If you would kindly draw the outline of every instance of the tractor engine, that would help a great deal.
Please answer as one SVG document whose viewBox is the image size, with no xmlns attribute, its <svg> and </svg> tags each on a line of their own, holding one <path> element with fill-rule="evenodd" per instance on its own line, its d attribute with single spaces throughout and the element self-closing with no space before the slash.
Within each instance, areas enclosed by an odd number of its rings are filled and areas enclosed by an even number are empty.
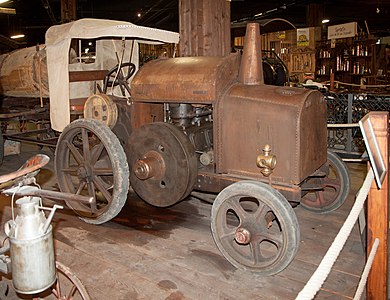
<svg viewBox="0 0 390 300">
<path fill-rule="evenodd" d="M 213 130 L 212 105 L 203 105 L 199 106 L 188 104 L 167 104 L 168 111 L 167 109 L 168 122 L 180 127 L 186 135 L 194 147 L 195 151 L 199 154 L 199 160 L 202 165 L 207 166 L 213 163 Z"/>
</svg>

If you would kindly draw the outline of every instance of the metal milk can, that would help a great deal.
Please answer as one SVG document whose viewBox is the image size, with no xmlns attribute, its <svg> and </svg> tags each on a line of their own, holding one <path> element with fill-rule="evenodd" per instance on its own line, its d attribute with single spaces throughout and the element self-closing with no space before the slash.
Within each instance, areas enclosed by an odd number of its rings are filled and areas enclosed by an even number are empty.
<svg viewBox="0 0 390 300">
<path fill-rule="evenodd" d="M 54 214 L 55 210 L 58 206 L 56 204 L 46 220 L 44 213 L 39 206 L 40 198 L 27 196 L 19 199 L 16 202 L 18 213 L 15 219 L 7 222 L 5 228 L 5 234 L 9 237 L 10 241 L 11 263 L 13 284 L 17 292 L 24 294 L 34 294 L 45 290 L 51 286 L 56 280 L 55 263 L 53 244 L 51 220 Z"/>
</svg>

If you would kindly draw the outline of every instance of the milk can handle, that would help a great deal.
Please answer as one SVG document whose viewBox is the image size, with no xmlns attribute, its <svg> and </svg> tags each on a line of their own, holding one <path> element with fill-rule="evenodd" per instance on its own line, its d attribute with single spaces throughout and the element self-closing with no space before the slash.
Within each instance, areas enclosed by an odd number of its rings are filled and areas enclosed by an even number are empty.
<svg viewBox="0 0 390 300">
<path fill-rule="evenodd" d="M 49 210 L 51 211 L 49 215 L 43 228 L 43 234 L 45 234 L 49 227 L 52 219 L 57 208 L 63 209 L 63 206 L 62 206 L 55 204 L 52 208 L 40 207 L 42 209 Z"/>
</svg>

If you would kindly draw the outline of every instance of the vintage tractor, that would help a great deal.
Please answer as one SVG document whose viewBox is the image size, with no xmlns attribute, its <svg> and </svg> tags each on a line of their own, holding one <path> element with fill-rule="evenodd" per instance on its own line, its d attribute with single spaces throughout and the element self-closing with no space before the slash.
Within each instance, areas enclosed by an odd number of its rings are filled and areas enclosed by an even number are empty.
<svg viewBox="0 0 390 300">
<path fill-rule="evenodd" d="M 122 60 L 105 76 L 103 92 L 92 95 L 84 103 L 84 117 L 64 126 L 57 145 L 55 156 L 56 174 L 61 191 L 93 196 L 96 200 L 90 205 L 68 201 L 68 205 L 77 212 L 84 221 L 95 224 L 107 222 L 118 214 L 125 203 L 129 186 L 147 203 L 160 207 L 171 206 L 186 198 L 193 191 L 217 195 L 212 205 L 211 230 L 215 243 L 225 258 L 237 268 L 254 271 L 264 275 L 275 274 L 286 268 L 296 254 L 300 239 L 299 225 L 292 206 L 301 205 L 311 211 L 323 213 L 337 209 L 345 200 L 349 193 L 349 177 L 345 164 L 334 154 L 327 151 L 326 104 L 322 94 L 312 90 L 264 85 L 261 64 L 259 26 L 255 24 L 248 24 L 243 54 L 237 53 L 224 57 L 185 57 L 153 60 L 147 63 L 133 76 L 132 62 Z M 109 89 L 120 91 L 115 95 Z M 49 86 L 51 91 L 49 68 Z"/>
</svg>

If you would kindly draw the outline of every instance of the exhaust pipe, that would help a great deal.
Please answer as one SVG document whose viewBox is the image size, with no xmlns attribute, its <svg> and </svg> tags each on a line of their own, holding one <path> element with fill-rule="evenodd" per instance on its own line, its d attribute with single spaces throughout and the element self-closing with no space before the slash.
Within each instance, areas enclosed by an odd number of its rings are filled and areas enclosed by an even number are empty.
<svg viewBox="0 0 390 300">
<path fill-rule="evenodd" d="M 239 82 L 249 85 L 253 85 L 264 84 L 263 70 L 262 65 L 262 55 L 261 50 L 260 31 L 258 23 L 248 23 L 247 25 L 243 52 L 239 72 Z"/>
</svg>

